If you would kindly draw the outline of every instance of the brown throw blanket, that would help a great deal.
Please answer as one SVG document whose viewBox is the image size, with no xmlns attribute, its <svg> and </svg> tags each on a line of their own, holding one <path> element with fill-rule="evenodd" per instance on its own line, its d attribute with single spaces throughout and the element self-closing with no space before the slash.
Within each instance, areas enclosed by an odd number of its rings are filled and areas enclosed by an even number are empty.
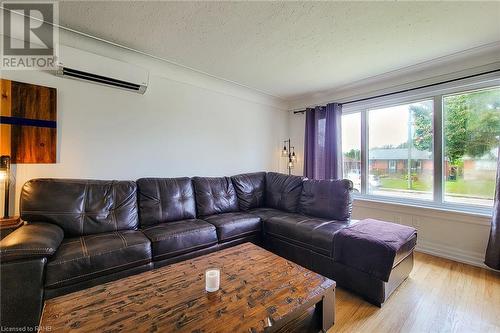
<svg viewBox="0 0 500 333">
<path fill-rule="evenodd" d="M 334 241 L 333 245 L 334 249 L 333 256 L 334 261 L 341 263 L 367 273 L 373 277 L 387 282 L 389 278 L 397 252 L 401 248 L 416 235 L 416 229 L 407 226 L 371 219 L 365 219 L 351 225 L 338 231 L 334 236 Z"/>
</svg>

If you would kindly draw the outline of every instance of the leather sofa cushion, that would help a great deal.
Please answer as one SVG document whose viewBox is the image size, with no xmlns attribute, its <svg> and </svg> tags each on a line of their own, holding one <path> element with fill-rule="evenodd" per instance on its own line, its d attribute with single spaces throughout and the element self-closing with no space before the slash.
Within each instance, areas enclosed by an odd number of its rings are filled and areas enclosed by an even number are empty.
<svg viewBox="0 0 500 333">
<path fill-rule="evenodd" d="M 194 177 L 193 182 L 196 198 L 196 204 L 198 216 L 207 216 L 215 214 L 225 213 L 238 211 L 238 203 L 235 190 L 230 178 L 228 177 Z"/>
<path fill-rule="evenodd" d="M 26 221 L 54 223 L 63 229 L 66 237 L 71 237 L 122 230 L 135 230 L 138 226 L 138 214 L 137 209 L 136 186 L 135 182 L 127 181 L 83 180 L 60 179 L 34 179 L 25 183 L 21 191 L 20 206 L 21 218 Z"/>
<path fill-rule="evenodd" d="M 139 231 L 128 231 L 128 230 L 64 239 L 53 257 L 48 261 L 46 273 L 46 288 L 54 288 L 65 286 L 122 271 L 134 267 L 146 264 L 151 261 L 151 244 L 147 237 Z"/>
<path fill-rule="evenodd" d="M 265 206 L 271 208 L 282 210 L 289 212 L 297 212 L 297 210 L 299 199 L 302 189 L 303 177 L 297 176 L 291 176 L 272 172 L 268 172 L 266 176 Z"/>
<path fill-rule="evenodd" d="M 0 261 L 5 262 L 13 260 L 40 258 L 48 257 L 54 254 L 62 241 L 64 236 L 63 230 L 55 224 L 43 223 L 35 223 L 25 225 L 15 230 L 0 241 Z"/>
<path fill-rule="evenodd" d="M 337 220 L 349 220 L 352 212 L 352 197 L 353 183 L 349 180 L 310 180 L 308 179 L 303 181 L 303 186 L 299 202 L 299 210 L 301 214 Z"/>
<path fill-rule="evenodd" d="M 252 233 L 260 232 L 261 228 L 261 220 L 258 216 L 241 212 L 236 212 L 232 213 L 228 213 L 218 214 L 206 217 L 203 219 L 216 227 L 217 235 L 220 242 L 228 241 L 246 236 Z"/>
<path fill-rule="evenodd" d="M 349 222 L 310 217 L 298 214 L 285 213 L 281 215 L 272 217 L 264 222 L 264 228 L 265 232 L 271 235 L 327 256 L 332 257 L 333 253 L 333 235 L 339 230 L 349 225 Z"/>
<path fill-rule="evenodd" d="M 217 236 L 215 226 L 207 222 L 197 219 L 192 219 L 174 222 L 164 223 L 149 227 L 142 231 L 151 241 L 153 253 L 153 260 L 161 260 L 191 252 L 217 244 Z"/>
<path fill-rule="evenodd" d="M 255 208 L 262 207 L 264 204 L 265 182 L 266 172 L 258 172 L 256 173 L 250 173 L 237 175 L 231 177 L 237 195 L 239 207 L 240 210 L 245 211 Z"/>
<path fill-rule="evenodd" d="M 282 215 L 285 213 L 283 211 L 272 208 L 254 208 L 256 209 L 249 210 L 248 213 L 255 215 L 259 217 L 260 217 L 263 222 L 267 220 L 272 217 Z"/>
<path fill-rule="evenodd" d="M 137 180 L 139 208 L 139 218 L 141 227 L 159 224 L 160 223 L 196 218 L 196 205 L 194 196 L 194 192 L 190 178 L 185 177 L 183 178 L 142 178 Z"/>
</svg>

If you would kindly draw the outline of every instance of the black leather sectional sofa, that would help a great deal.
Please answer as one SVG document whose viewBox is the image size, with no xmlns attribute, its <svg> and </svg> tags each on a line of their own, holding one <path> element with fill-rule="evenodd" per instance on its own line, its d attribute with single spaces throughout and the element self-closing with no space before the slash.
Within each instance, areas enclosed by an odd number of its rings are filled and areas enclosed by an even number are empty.
<svg viewBox="0 0 500 333">
<path fill-rule="evenodd" d="M 318 181 L 275 173 L 260 172 L 229 177 L 159 178 L 145 178 L 135 181 L 70 180 L 66 179 L 33 179 L 23 186 L 20 201 L 20 214 L 26 224 L 7 236 L 0 242 L 1 260 L 1 325 L 5 327 L 37 325 L 43 300 L 204 254 L 241 243 L 250 241 L 337 281 L 338 285 L 351 289 L 379 307 L 397 286 L 407 277 L 413 266 L 413 250 L 416 240 L 416 234 L 408 239 L 404 246 L 398 249 L 388 278 L 380 279 L 347 263 L 336 261 L 334 255 L 334 236 L 340 230 L 351 225 L 352 183 L 347 180 Z"/>
</svg>

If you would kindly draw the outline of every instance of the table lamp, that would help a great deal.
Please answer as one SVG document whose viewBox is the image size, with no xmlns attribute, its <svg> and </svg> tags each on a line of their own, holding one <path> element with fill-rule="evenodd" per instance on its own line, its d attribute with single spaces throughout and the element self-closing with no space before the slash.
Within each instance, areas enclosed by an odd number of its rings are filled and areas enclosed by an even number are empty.
<svg viewBox="0 0 500 333">
<path fill-rule="evenodd" d="M 3 218 L 9 218 L 9 201 L 10 179 L 10 156 L 6 155 L 2 155 L 1 157 L 0 155 L 0 180 L 3 180 L 4 184 L 4 196 L 5 194 L 4 203 L 4 211 Z"/>
</svg>

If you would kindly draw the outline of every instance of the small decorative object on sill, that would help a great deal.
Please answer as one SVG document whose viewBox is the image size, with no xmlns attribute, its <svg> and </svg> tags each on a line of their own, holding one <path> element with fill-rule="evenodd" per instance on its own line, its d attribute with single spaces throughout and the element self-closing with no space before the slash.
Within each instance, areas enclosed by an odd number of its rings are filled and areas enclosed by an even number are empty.
<svg viewBox="0 0 500 333">
<path fill-rule="evenodd" d="M 205 288 L 207 292 L 214 292 L 218 290 L 219 290 L 220 284 L 220 269 L 214 268 L 210 268 L 205 271 Z"/>
<path fill-rule="evenodd" d="M 294 167 L 294 166 L 297 161 L 297 156 L 294 150 L 294 146 L 291 146 L 291 139 L 286 139 L 288 140 L 284 140 L 284 145 L 283 149 L 281 153 L 282 156 L 287 158 L 287 164 L 288 174 L 291 175 L 291 171 Z"/>
</svg>

